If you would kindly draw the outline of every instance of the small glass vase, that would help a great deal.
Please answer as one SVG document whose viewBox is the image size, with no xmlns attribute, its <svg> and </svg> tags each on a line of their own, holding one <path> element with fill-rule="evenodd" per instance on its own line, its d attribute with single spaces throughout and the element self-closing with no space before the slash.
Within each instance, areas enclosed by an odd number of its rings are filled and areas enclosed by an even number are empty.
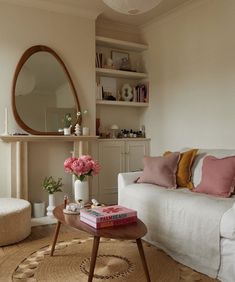
<svg viewBox="0 0 235 282">
<path fill-rule="evenodd" d="M 88 203 L 89 199 L 89 190 L 88 181 L 85 181 L 75 180 L 74 185 L 74 196 L 75 202 L 79 202 L 77 201 L 82 200 L 84 204 Z"/>
</svg>

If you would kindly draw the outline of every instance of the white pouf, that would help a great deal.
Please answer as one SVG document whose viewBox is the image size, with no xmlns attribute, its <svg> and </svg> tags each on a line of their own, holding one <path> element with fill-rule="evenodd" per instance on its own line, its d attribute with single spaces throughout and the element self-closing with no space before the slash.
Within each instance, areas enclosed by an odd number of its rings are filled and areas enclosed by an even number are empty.
<svg viewBox="0 0 235 282">
<path fill-rule="evenodd" d="M 13 198 L 0 198 L 0 246 L 7 245 L 18 242 L 24 239 L 31 234 L 31 206 L 29 202 L 25 200 Z"/>
</svg>

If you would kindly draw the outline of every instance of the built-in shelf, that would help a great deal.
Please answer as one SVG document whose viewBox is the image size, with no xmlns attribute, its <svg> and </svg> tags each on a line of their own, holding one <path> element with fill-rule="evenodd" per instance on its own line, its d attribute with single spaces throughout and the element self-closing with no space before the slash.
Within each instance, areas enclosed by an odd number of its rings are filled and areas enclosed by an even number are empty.
<svg viewBox="0 0 235 282">
<path fill-rule="evenodd" d="M 145 73 L 133 72 L 129 71 L 125 71 L 113 69 L 97 68 L 96 67 L 96 72 L 97 74 L 103 76 L 101 75 L 108 77 L 119 77 L 131 79 L 142 79 L 147 78 L 147 74 Z"/>
<path fill-rule="evenodd" d="M 96 36 L 96 43 L 98 46 L 102 46 L 125 50 L 132 51 L 141 52 L 145 50 L 147 50 L 148 46 L 149 45 L 132 42 L 125 41 L 109 38 L 100 36 Z"/>
<path fill-rule="evenodd" d="M 149 105 L 149 103 L 137 102 L 120 101 L 116 101 L 102 100 L 96 100 L 96 104 L 99 105 L 117 106 L 122 106 L 139 107 L 148 107 Z"/>
</svg>

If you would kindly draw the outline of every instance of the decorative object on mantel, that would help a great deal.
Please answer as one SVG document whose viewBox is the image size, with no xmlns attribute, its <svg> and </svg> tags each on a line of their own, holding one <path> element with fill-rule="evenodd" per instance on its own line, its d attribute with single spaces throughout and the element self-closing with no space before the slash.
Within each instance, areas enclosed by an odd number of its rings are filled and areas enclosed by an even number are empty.
<svg viewBox="0 0 235 282">
<path fill-rule="evenodd" d="M 58 178 L 57 182 L 52 176 L 48 176 L 50 177 L 45 177 L 45 178 L 42 185 L 43 190 L 47 191 L 49 194 L 49 204 L 47 208 L 47 216 L 53 216 L 53 211 L 55 207 L 55 197 L 54 193 L 58 192 L 62 192 L 61 187 L 63 186 L 62 182 L 62 178 Z"/>
<path fill-rule="evenodd" d="M 87 127 L 83 127 L 82 132 L 83 137 L 84 136 L 88 136 L 89 134 L 89 128 Z"/>
<path fill-rule="evenodd" d="M 78 124 L 82 125 L 81 124 L 81 120 L 83 114 L 84 115 L 86 116 L 88 114 L 88 110 L 86 109 L 83 111 L 78 111 L 77 114 Z"/>
<path fill-rule="evenodd" d="M 75 135 L 80 136 L 82 135 L 82 127 L 77 123 L 75 126 Z"/>
<path fill-rule="evenodd" d="M 158 5 L 162 0 L 150 0 L 146 1 L 140 0 L 103 0 L 104 3 L 112 9 L 120 13 L 128 15 L 137 15 L 149 11 Z"/>
<path fill-rule="evenodd" d="M 79 203 L 80 203 L 81 199 L 85 204 L 89 201 L 89 189 L 88 185 L 87 176 L 91 176 L 96 175 L 98 174 L 100 170 L 100 166 L 98 162 L 88 155 L 84 155 L 79 158 L 72 157 L 68 158 L 64 161 L 64 167 L 65 171 L 74 175 L 76 179 L 74 183 L 74 193 L 75 201 Z"/>
<path fill-rule="evenodd" d="M 71 113 L 66 113 L 64 119 L 64 135 L 71 135 L 72 119 Z"/>
</svg>

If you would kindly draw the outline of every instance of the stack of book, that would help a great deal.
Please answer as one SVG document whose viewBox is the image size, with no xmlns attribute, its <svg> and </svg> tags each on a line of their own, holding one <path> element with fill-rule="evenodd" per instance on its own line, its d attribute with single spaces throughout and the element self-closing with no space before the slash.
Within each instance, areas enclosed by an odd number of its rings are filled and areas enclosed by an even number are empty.
<svg viewBox="0 0 235 282">
<path fill-rule="evenodd" d="M 100 207 L 95 208 L 91 209 L 82 209 L 80 212 L 80 220 L 93 227 L 97 229 L 127 224 L 133 223 L 137 221 L 137 211 L 123 207 L 124 206 L 115 205 L 114 206 Z"/>
</svg>

